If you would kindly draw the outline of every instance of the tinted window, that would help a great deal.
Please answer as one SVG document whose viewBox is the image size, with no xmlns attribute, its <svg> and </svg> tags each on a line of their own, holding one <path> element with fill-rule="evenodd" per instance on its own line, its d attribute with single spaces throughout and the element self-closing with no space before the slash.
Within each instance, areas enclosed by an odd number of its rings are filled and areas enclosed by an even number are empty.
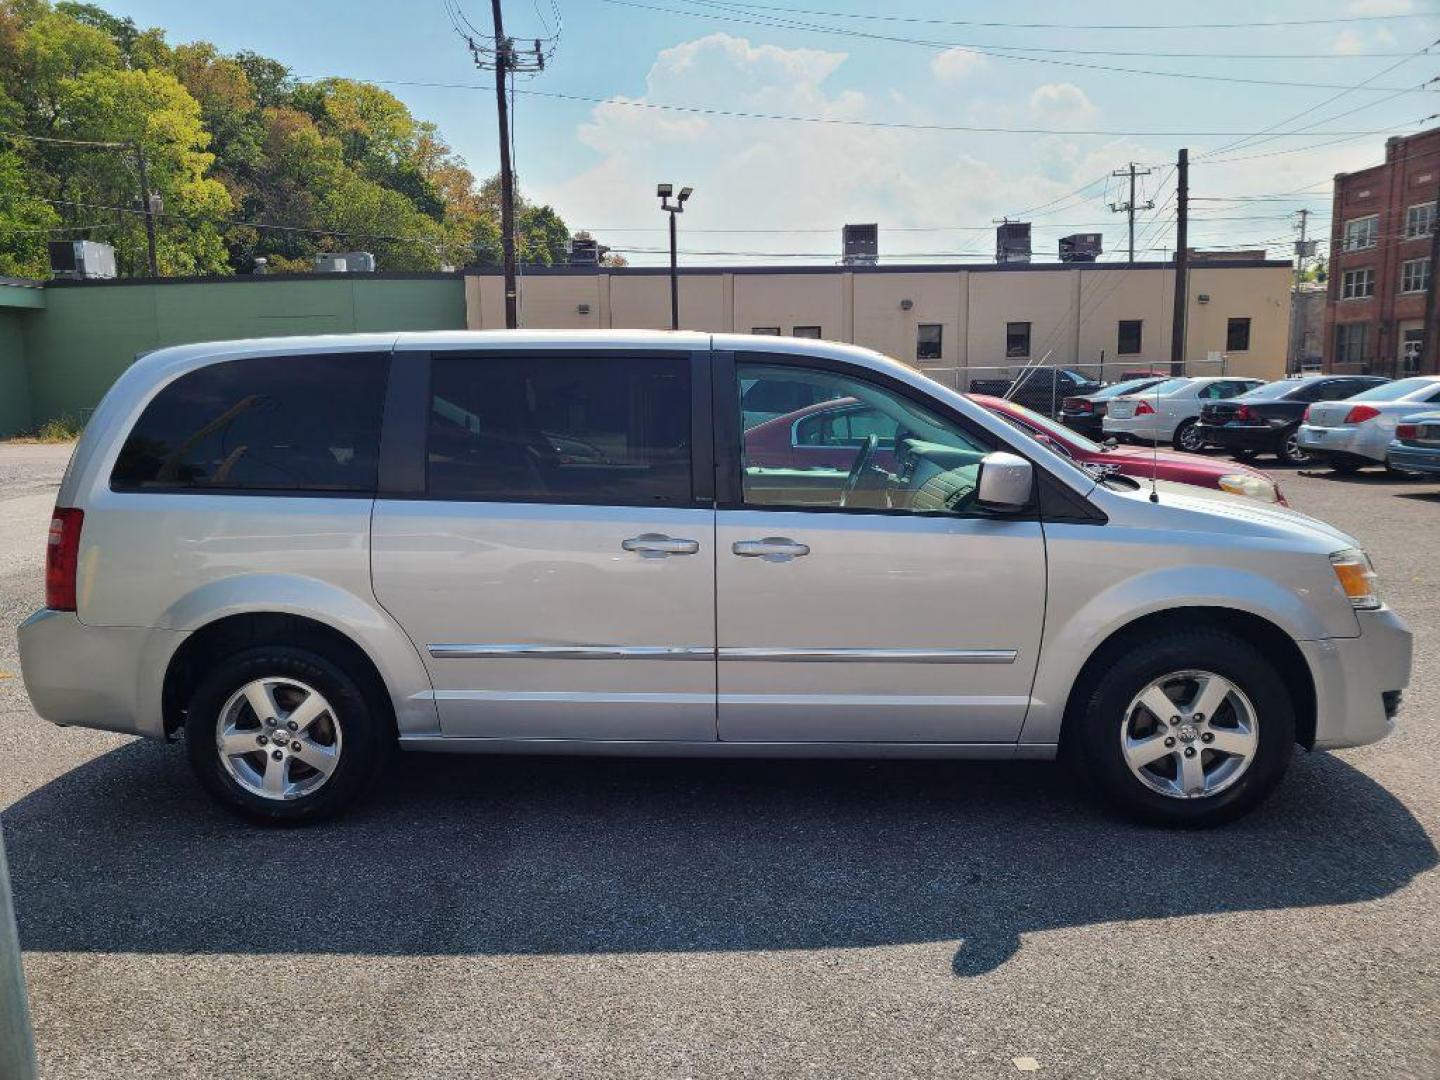
<svg viewBox="0 0 1440 1080">
<path fill-rule="evenodd" d="M 1098 400 L 1104 400 L 1123 395 L 1135 393 L 1158 385 L 1162 380 L 1151 378 L 1124 381 L 1105 388 L 1088 396 Z"/>
<path fill-rule="evenodd" d="M 1254 388 L 1239 396 L 1245 399 L 1252 400 L 1278 400 L 1289 396 L 1308 385 L 1314 385 L 1292 380 L 1280 380 Z"/>
<path fill-rule="evenodd" d="M 1227 327 L 1227 351 L 1233 352 L 1249 350 L 1250 346 L 1251 318 L 1247 317 L 1228 318 Z"/>
<path fill-rule="evenodd" d="M 857 407 L 848 409 L 829 409 L 816 413 L 797 422 L 794 429 L 794 444 L 798 446 L 861 447 L 870 435 L 875 435 L 882 446 L 893 446 L 897 425 L 895 420 L 873 409 Z"/>
<path fill-rule="evenodd" d="M 681 505 L 691 502 L 689 363 L 684 358 L 632 357 L 436 357 L 432 362 L 432 399 L 427 448 L 428 491 L 433 495 L 492 501 L 610 503 L 621 505 Z"/>
<path fill-rule="evenodd" d="M 225 491 L 266 490 L 337 492 L 373 492 L 377 482 L 379 432 L 389 358 L 382 354 L 343 354 L 335 355 L 258 357 L 219 363 L 187 374 L 164 388 L 146 408 L 121 449 L 110 481 L 116 490 L 188 488 Z"/>
<path fill-rule="evenodd" d="M 1117 353 L 1122 354 L 1139 354 L 1142 350 L 1142 320 L 1119 320 L 1118 328 Z"/>
<path fill-rule="evenodd" d="M 1192 379 L 1188 377 L 1177 377 L 1157 383 L 1143 390 L 1144 396 L 1166 396 L 1183 390 L 1191 385 Z"/>
</svg>

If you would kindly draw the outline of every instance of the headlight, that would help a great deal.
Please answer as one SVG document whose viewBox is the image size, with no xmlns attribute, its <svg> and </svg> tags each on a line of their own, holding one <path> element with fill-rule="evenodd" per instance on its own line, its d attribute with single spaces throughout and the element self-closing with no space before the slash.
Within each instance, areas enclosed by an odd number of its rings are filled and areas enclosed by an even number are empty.
<svg viewBox="0 0 1440 1080">
<path fill-rule="evenodd" d="M 1267 478 L 1246 474 L 1230 474 L 1220 478 L 1218 485 L 1220 489 L 1229 493 L 1251 497 L 1271 504 L 1279 501 L 1278 489 L 1275 483 Z"/>
<path fill-rule="evenodd" d="M 1339 584 L 1354 608 L 1363 610 L 1378 609 L 1381 605 L 1376 586 L 1377 575 L 1368 556 L 1360 549 L 1348 549 L 1331 554 L 1330 560 Z"/>
</svg>

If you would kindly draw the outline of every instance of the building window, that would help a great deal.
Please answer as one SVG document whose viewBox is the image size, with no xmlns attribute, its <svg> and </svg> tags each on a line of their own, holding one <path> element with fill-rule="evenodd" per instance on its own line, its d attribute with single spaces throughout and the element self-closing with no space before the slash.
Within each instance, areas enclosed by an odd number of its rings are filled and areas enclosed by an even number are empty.
<svg viewBox="0 0 1440 1080">
<path fill-rule="evenodd" d="M 1411 375 L 1418 373 L 1423 348 L 1424 329 L 1405 329 L 1402 336 L 1402 370 L 1404 374 Z"/>
<path fill-rule="evenodd" d="M 1251 321 L 1250 317 L 1233 317 L 1228 319 L 1227 326 L 1226 346 L 1227 352 L 1241 352 L 1248 351 L 1250 347 Z"/>
<path fill-rule="evenodd" d="M 818 339 L 822 337 L 822 328 L 817 325 L 797 325 L 793 327 L 792 336 L 798 338 L 803 338 Z"/>
<path fill-rule="evenodd" d="M 1362 250 L 1374 247 L 1378 241 L 1379 227 L 1379 216 L 1373 214 L 1345 222 L 1343 237 L 1343 250 L 1348 251 Z"/>
<path fill-rule="evenodd" d="M 1430 275 L 1430 258 L 1424 258 L 1403 261 L 1401 268 L 1401 293 L 1416 293 L 1423 292 L 1428 288 Z"/>
<path fill-rule="evenodd" d="M 1118 324 L 1118 334 L 1117 353 L 1123 355 L 1130 355 L 1142 353 L 1142 320 L 1120 320 Z"/>
<path fill-rule="evenodd" d="M 1432 202 L 1407 207 L 1404 235 L 1406 239 L 1411 239 L 1429 236 L 1433 229 L 1436 215 L 1436 203 Z"/>
<path fill-rule="evenodd" d="M 943 358 L 943 328 L 941 324 L 919 324 L 917 328 L 917 335 L 916 356 L 917 360 L 938 360 Z"/>
<path fill-rule="evenodd" d="M 1031 330 L 1032 324 L 1028 322 L 1011 322 L 1007 324 L 1006 337 L 1006 358 L 1025 358 L 1030 356 L 1031 346 Z"/>
<path fill-rule="evenodd" d="M 1335 328 L 1336 342 L 1335 358 L 1337 363 L 1348 364 L 1358 364 L 1363 362 L 1366 346 L 1367 324 L 1363 323 L 1337 324 Z"/>
<path fill-rule="evenodd" d="M 1341 299 L 1347 300 L 1368 298 L 1373 296 L 1374 290 L 1374 270 L 1368 267 L 1359 269 L 1344 271 L 1342 276 Z"/>
<path fill-rule="evenodd" d="M 771 327 L 752 327 L 751 333 L 755 335 L 768 336 L 780 336 L 781 332 L 781 328 L 776 325 Z"/>
</svg>

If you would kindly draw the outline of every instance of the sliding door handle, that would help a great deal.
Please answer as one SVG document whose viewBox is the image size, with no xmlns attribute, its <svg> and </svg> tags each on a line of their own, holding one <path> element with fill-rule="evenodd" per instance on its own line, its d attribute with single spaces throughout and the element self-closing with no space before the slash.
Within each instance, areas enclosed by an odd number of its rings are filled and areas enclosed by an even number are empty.
<svg viewBox="0 0 1440 1080">
<path fill-rule="evenodd" d="M 785 561 L 810 554 L 810 549 L 808 545 L 783 537 L 768 537 L 758 540 L 736 541 L 732 546 L 733 553 L 739 557 L 762 558 L 771 561 Z"/>
<path fill-rule="evenodd" d="M 622 541 L 622 550 L 638 553 L 645 557 L 663 557 L 671 555 L 687 555 L 699 553 L 699 541 L 671 537 L 656 533 L 647 533 Z"/>
</svg>

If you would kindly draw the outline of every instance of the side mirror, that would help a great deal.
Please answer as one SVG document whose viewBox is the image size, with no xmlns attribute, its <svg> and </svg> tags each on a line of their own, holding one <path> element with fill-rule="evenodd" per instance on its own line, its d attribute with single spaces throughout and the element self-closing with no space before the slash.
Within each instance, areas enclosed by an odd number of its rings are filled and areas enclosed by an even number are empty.
<svg viewBox="0 0 1440 1080">
<path fill-rule="evenodd" d="M 982 458 L 978 483 L 977 506 L 994 511 L 1011 512 L 1022 510 L 1029 505 L 1034 481 L 1033 466 L 1029 461 L 1014 454 L 997 450 Z"/>
</svg>

